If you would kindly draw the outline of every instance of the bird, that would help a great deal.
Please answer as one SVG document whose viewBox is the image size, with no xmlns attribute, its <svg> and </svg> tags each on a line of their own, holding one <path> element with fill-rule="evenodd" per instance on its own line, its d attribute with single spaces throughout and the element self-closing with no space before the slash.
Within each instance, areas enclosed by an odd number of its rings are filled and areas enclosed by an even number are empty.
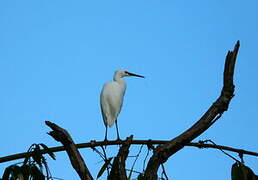
<svg viewBox="0 0 258 180">
<path fill-rule="evenodd" d="M 123 70 L 118 70 L 114 72 L 113 81 L 105 83 L 103 86 L 100 96 L 100 103 L 102 116 L 106 130 L 105 128 L 105 137 L 104 141 L 107 141 L 107 135 L 108 127 L 111 127 L 115 123 L 116 126 L 117 140 L 120 140 L 118 129 L 117 120 L 117 118 L 121 110 L 126 89 L 126 82 L 121 78 L 128 76 L 133 76 L 142 78 L 146 78 L 144 76 L 128 72 L 129 71 Z"/>
</svg>

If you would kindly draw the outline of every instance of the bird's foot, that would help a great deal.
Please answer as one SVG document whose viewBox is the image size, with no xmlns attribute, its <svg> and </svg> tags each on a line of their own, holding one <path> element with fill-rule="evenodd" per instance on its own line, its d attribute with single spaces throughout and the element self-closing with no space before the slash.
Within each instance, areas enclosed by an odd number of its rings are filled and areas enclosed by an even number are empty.
<svg viewBox="0 0 258 180">
<path fill-rule="evenodd" d="M 117 137 L 116 141 L 121 142 L 123 140 L 119 138 L 121 137 Z"/>
<path fill-rule="evenodd" d="M 106 149 L 107 145 L 109 141 L 108 142 L 107 138 L 106 138 L 103 140 L 105 149 Z"/>
<path fill-rule="evenodd" d="M 119 136 L 116 140 L 116 142 L 119 144 L 117 144 L 119 148 L 122 146 L 122 141 L 124 140 L 120 139 L 120 138 Z"/>
<path fill-rule="evenodd" d="M 104 142 L 108 142 L 108 139 L 106 138 L 102 141 Z"/>
<path fill-rule="evenodd" d="M 91 147 L 94 151 L 95 150 L 95 146 L 96 140 L 92 140 L 90 141 Z"/>
</svg>

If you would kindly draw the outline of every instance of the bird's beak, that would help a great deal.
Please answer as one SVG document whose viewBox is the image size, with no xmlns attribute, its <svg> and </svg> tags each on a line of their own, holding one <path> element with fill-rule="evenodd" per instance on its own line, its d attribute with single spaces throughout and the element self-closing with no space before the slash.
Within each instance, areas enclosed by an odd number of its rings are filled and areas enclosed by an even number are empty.
<svg viewBox="0 0 258 180">
<path fill-rule="evenodd" d="M 132 73 L 131 73 L 127 71 L 126 73 L 130 76 L 141 77 L 142 78 L 146 78 L 144 76 Z"/>
</svg>

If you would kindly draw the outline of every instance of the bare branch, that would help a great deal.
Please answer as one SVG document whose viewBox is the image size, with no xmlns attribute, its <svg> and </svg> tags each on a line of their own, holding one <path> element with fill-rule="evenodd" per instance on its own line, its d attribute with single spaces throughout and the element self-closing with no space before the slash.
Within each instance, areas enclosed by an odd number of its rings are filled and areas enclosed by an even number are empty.
<svg viewBox="0 0 258 180">
<path fill-rule="evenodd" d="M 243 149 L 239 149 L 231 147 L 219 145 L 206 144 L 198 143 L 190 142 L 192 143 L 189 143 L 185 146 L 190 146 L 200 148 L 208 148 L 221 149 L 238 153 L 240 153 L 253 156 L 258 156 L 258 154 L 257 152 L 249 151 Z M 118 145 L 124 142 L 125 141 L 116 142 L 118 141 L 109 141 L 107 142 L 102 141 L 98 142 L 94 142 L 94 144 L 90 143 L 92 142 L 86 143 L 84 143 L 76 144 L 77 149 L 78 148 L 83 148 L 96 147 L 106 145 Z M 15 160 L 20 159 L 31 156 L 34 154 L 31 152 L 23 152 L 25 153 L 20 153 L 3 157 L 0 157 L 0 163 L 2 163 Z M 140 145 L 144 144 L 146 145 L 148 144 L 157 145 L 165 144 L 171 141 L 161 140 L 132 140 L 132 144 L 136 145 Z M 63 146 L 59 146 L 57 147 L 52 147 L 51 149 L 50 147 L 48 151 L 55 152 L 65 151 L 65 149 Z M 41 150 L 37 153 L 43 154 L 47 154 L 48 152 L 45 150 Z"/>
<path fill-rule="evenodd" d="M 118 153 L 115 159 L 114 160 L 113 165 L 111 170 L 110 175 L 108 179 L 113 180 L 118 180 L 116 179 L 123 180 L 127 180 L 125 165 L 125 162 L 127 157 L 129 153 L 129 150 L 133 136 L 132 134 L 131 136 L 127 138 L 125 142 L 124 142 L 120 148 Z"/>
<path fill-rule="evenodd" d="M 86 165 L 77 148 L 68 132 L 64 129 L 53 123 L 48 121 L 44 122 L 54 131 L 49 132 L 48 134 L 52 136 L 55 140 L 61 142 L 63 145 L 68 155 L 72 165 L 74 169 L 75 169 L 82 180 L 93 180 L 93 178 L 90 173 L 90 172 L 86 166 Z"/>
<path fill-rule="evenodd" d="M 191 127 L 180 135 L 163 145 L 159 145 L 154 151 L 153 155 L 149 161 L 144 175 L 144 179 L 153 180 L 157 180 L 157 173 L 158 169 L 162 163 L 166 162 L 168 158 L 181 149 L 209 128 L 228 108 L 229 104 L 231 100 L 234 95 L 234 88 L 233 79 L 235 63 L 238 51 L 240 44 L 238 40 L 235 46 L 234 51 L 229 51 L 226 57 L 224 71 L 224 79 L 222 91 L 220 97 L 216 101 L 201 118 L 199 121 L 198 121 Z"/>
</svg>

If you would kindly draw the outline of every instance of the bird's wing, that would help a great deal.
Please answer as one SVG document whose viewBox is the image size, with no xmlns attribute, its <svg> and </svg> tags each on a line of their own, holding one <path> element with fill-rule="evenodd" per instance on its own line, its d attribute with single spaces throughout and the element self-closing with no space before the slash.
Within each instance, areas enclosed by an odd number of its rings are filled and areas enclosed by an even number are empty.
<svg viewBox="0 0 258 180">
<path fill-rule="evenodd" d="M 115 82 L 111 82 L 105 84 L 102 90 L 100 100 L 102 114 L 105 125 L 112 126 L 116 120 L 119 113 L 120 112 L 123 100 L 123 94 L 124 92 L 121 93 L 122 90 L 121 89 L 119 85 Z"/>
</svg>

